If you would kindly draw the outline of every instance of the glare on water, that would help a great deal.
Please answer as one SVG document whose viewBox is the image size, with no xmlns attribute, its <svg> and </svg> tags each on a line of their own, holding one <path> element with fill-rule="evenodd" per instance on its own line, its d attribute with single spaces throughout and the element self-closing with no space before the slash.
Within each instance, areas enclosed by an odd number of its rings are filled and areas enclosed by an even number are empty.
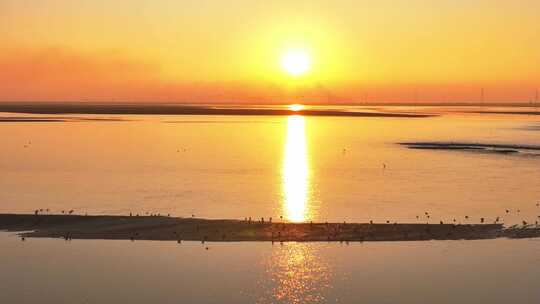
<svg viewBox="0 0 540 304">
<path fill-rule="evenodd" d="M 285 146 L 283 166 L 283 181 L 284 203 L 284 209 L 286 213 L 286 217 L 289 221 L 296 222 L 300 222 L 305 221 L 308 216 L 308 198 L 309 170 L 305 134 L 305 124 L 304 117 L 296 115 L 288 117 L 287 126 L 287 137 Z"/>
<path fill-rule="evenodd" d="M 332 288 L 331 283 L 334 274 L 332 266 L 329 262 L 320 252 L 322 248 L 316 245 L 308 243 L 288 243 L 273 250 L 270 258 L 266 260 L 264 264 L 269 278 L 271 278 L 271 284 L 265 282 L 260 285 L 270 285 L 266 295 L 261 299 L 261 303 L 326 303 L 325 294 Z"/>
</svg>

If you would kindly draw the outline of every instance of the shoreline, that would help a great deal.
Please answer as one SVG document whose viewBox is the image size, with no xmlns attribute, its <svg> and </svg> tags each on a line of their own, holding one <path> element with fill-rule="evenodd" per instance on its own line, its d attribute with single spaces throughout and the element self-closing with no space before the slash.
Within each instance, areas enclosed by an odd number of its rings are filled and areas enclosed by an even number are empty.
<svg viewBox="0 0 540 304">
<path fill-rule="evenodd" d="M 399 112 L 346 111 L 323 109 L 304 109 L 296 111 L 289 109 L 255 108 L 247 108 L 239 106 L 235 107 L 204 106 L 173 104 L 116 104 L 66 103 L 0 103 L 0 112 L 12 113 L 35 114 L 95 114 L 114 115 L 118 114 L 125 115 L 225 115 L 258 116 L 276 116 L 293 115 L 316 116 L 359 117 L 378 117 L 401 118 L 423 118 L 439 116 L 435 114 L 427 114 Z"/>
<path fill-rule="evenodd" d="M 540 237 L 540 227 L 535 225 L 506 227 L 502 224 L 466 224 L 372 223 L 300 223 L 257 221 L 226 219 L 181 218 L 164 216 L 81 215 L 5 214 L 0 214 L 0 231 L 15 232 L 22 238 L 62 238 L 66 240 L 77 239 L 112 240 L 146 240 L 169 241 L 232 242 L 252 241 L 257 242 L 343 242 L 450 240 L 470 240 L 504 238 L 533 238 Z"/>
</svg>

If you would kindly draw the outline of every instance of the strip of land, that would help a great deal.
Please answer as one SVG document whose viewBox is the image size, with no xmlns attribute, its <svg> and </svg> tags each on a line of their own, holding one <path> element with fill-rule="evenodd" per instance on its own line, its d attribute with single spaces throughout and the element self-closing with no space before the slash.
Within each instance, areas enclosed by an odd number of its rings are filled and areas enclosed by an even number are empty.
<svg viewBox="0 0 540 304">
<path fill-rule="evenodd" d="M 454 150 L 483 152 L 501 154 L 515 154 L 525 152 L 529 155 L 540 155 L 540 146 L 528 145 L 504 144 L 493 144 L 471 143 L 449 142 L 403 142 L 398 144 L 405 146 L 410 149 L 443 150 Z"/>
<path fill-rule="evenodd" d="M 367 117 L 419 118 L 436 116 L 431 114 L 406 113 L 394 112 L 346 111 L 338 110 L 316 109 L 307 109 L 295 111 L 289 109 L 269 108 L 217 107 L 219 106 L 194 106 L 175 104 L 100 104 L 78 103 L 0 103 L 0 112 L 20 113 L 31 114 L 100 114 L 115 115 L 113 114 L 138 115 L 251 115 L 255 116 L 266 115 L 272 116 L 281 115 L 328 116 Z"/>
<path fill-rule="evenodd" d="M 512 238 L 525 238 L 540 237 L 540 226 L 525 226 L 505 228 L 502 224 L 412 224 L 403 223 L 390 224 L 368 223 L 285 223 L 242 220 L 215 220 L 192 218 L 182 218 L 159 216 L 112 216 L 60 215 L 0 214 L 0 230 L 16 232 L 22 237 L 77 239 L 151 240 L 174 241 L 228 242 L 251 241 L 288 242 L 353 241 L 400 241 L 480 239 L 492 239 L 501 237 Z"/>
</svg>

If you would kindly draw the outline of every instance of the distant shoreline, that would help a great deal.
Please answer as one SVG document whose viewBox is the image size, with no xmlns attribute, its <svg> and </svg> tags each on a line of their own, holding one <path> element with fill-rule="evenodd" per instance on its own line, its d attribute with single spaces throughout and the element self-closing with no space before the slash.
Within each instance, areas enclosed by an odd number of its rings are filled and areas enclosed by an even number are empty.
<svg viewBox="0 0 540 304">
<path fill-rule="evenodd" d="M 223 219 L 215 220 L 192 218 L 180 218 L 165 216 L 121 216 L 105 215 L 101 216 L 32 214 L 0 214 L 0 230 L 18 232 L 21 238 L 62 238 L 66 240 L 77 239 L 153 240 L 172 241 L 231 242 L 255 241 L 278 242 L 317 242 L 326 241 L 331 242 L 398 241 L 494 239 L 503 237 L 508 238 L 525 238 L 540 237 L 540 227 L 532 225 L 519 227 L 515 226 L 505 228 L 503 224 L 454 224 L 444 223 L 436 224 L 402 223 L 300 223 L 261 221 Z"/>
<path fill-rule="evenodd" d="M 440 116 L 436 111 L 438 107 L 460 107 L 472 109 L 451 109 L 450 112 L 476 114 L 536 115 L 540 115 L 540 106 L 535 104 L 485 103 L 430 103 L 422 104 L 400 103 L 365 103 L 361 104 L 347 103 L 326 105 L 322 104 L 307 104 L 305 109 L 294 111 L 289 109 L 288 105 L 272 104 L 257 105 L 245 104 L 191 104 L 169 103 L 129 103 L 59 102 L 0 102 L 0 112 L 28 114 L 85 114 L 108 115 L 224 115 L 247 116 L 285 116 L 292 115 L 315 116 L 362 117 L 417 118 L 422 118 Z M 524 108 L 520 110 L 503 109 L 493 110 L 488 107 Z M 423 108 L 431 108 L 432 112 L 423 112 L 416 109 L 409 109 L 413 107 Z M 339 109 L 340 106 L 353 106 L 357 108 Z M 6 122 L 14 122 L 5 117 Z M 396 107 L 386 109 L 383 107 Z"/>
<path fill-rule="evenodd" d="M 226 106 L 237 107 L 260 106 L 287 106 L 290 104 L 284 103 L 238 103 L 233 102 L 227 103 L 220 102 L 218 103 L 200 103 L 178 102 L 162 102 L 142 101 L 138 102 L 122 101 L 34 101 L 9 101 L 0 101 L 0 106 L 7 105 L 41 105 L 45 104 L 50 105 L 96 105 L 100 106 L 115 105 L 146 105 L 150 106 L 155 105 L 181 106 L 192 107 L 215 107 Z M 360 107 L 365 106 L 402 106 L 406 107 L 410 106 L 417 107 L 425 106 L 430 107 L 435 107 L 439 106 L 448 107 L 521 107 L 540 108 L 540 103 L 530 102 L 427 102 L 423 103 L 413 102 L 343 102 L 321 103 L 310 103 L 302 103 L 308 106 L 356 106 Z"/>
<path fill-rule="evenodd" d="M 425 114 L 390 112 L 348 111 L 317 109 L 309 109 L 294 111 L 289 109 L 257 108 L 243 108 L 239 105 L 233 107 L 203 106 L 172 104 L 100 104 L 78 103 L 0 103 L 0 112 L 32 114 L 103 114 L 112 115 L 116 114 L 135 115 L 232 115 L 275 116 L 293 115 L 316 116 L 371 117 L 417 118 L 437 116 L 433 114 Z"/>
</svg>

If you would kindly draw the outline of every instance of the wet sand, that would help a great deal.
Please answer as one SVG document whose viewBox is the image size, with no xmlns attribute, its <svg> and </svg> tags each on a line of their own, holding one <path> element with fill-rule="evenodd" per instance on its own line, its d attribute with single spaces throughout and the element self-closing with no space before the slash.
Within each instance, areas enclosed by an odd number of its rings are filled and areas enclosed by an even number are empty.
<svg viewBox="0 0 540 304">
<path fill-rule="evenodd" d="M 540 146 L 507 144 L 493 144 L 471 143 L 449 142 L 403 142 L 398 144 L 406 147 L 410 149 L 429 150 L 454 150 L 480 152 L 500 154 L 518 154 L 523 152 L 527 152 L 527 155 L 534 155 L 539 156 L 538 152 L 540 151 Z"/>
<path fill-rule="evenodd" d="M 540 227 L 536 226 L 515 227 L 506 228 L 501 224 L 433 224 L 399 223 L 392 224 L 368 223 L 287 223 L 238 220 L 215 220 L 192 218 L 180 218 L 161 216 L 113 216 L 57 215 L 0 214 L 0 230 L 19 232 L 20 237 L 62 238 L 67 239 L 113 239 L 118 240 L 207 241 L 211 242 L 242 241 L 268 241 L 283 242 L 294 241 L 298 242 L 337 241 L 411 241 L 428 240 L 491 239 L 500 237 L 515 238 L 540 237 Z"/>
</svg>

